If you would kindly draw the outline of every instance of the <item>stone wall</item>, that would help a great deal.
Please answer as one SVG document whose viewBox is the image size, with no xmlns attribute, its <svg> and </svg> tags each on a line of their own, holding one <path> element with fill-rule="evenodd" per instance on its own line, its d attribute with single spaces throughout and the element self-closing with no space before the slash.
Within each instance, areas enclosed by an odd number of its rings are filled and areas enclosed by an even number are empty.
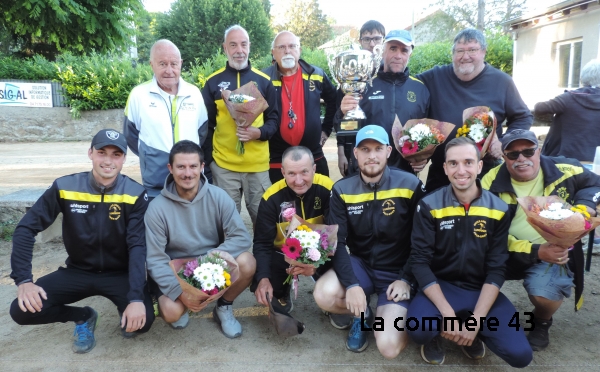
<svg viewBox="0 0 600 372">
<path fill-rule="evenodd" d="M 0 110 L 0 142 L 35 142 L 42 141 L 46 142 L 75 141 L 89 141 L 100 129 L 111 128 L 122 131 L 124 116 L 124 109 L 86 111 L 82 111 L 80 119 L 72 119 L 69 108 L 58 107 L 50 108 L 39 108 L 2 106 Z"/>
</svg>

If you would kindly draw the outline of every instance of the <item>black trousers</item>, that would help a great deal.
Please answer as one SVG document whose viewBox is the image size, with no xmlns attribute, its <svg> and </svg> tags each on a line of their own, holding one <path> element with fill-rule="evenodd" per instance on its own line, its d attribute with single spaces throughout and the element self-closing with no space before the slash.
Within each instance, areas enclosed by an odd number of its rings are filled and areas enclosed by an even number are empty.
<svg viewBox="0 0 600 372">
<path fill-rule="evenodd" d="M 324 156 L 319 159 L 315 161 L 316 169 L 316 173 L 318 173 L 329 177 L 329 170 L 326 158 Z M 275 183 L 284 178 L 281 169 L 277 168 L 269 168 L 269 177 L 272 184 Z"/>
<path fill-rule="evenodd" d="M 42 310 L 36 313 L 24 312 L 20 309 L 17 298 L 11 303 L 10 314 L 14 321 L 21 325 L 33 325 L 85 320 L 86 312 L 83 308 L 65 305 L 73 303 L 92 296 L 102 296 L 107 298 L 115 304 L 120 314 L 124 312 L 129 303 L 127 296 L 129 289 L 129 274 L 125 272 L 111 272 L 95 273 L 73 268 L 66 268 L 60 267 L 57 271 L 53 272 L 38 279 L 35 284 L 43 288 L 47 295 L 47 300 L 42 299 Z M 152 300 L 148 292 L 147 286 L 144 286 L 144 303 L 146 310 L 146 322 L 144 327 L 136 332 L 143 333 L 149 330 L 155 318 Z"/>
</svg>

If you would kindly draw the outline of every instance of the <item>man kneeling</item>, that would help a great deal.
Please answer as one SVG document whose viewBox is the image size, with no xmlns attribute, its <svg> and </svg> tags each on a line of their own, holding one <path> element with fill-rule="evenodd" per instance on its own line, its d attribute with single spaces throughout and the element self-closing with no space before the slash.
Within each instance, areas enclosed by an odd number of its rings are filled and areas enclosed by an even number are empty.
<svg viewBox="0 0 600 372">
<path fill-rule="evenodd" d="M 168 167 L 170 174 L 167 178 L 162 193 L 151 202 L 145 217 L 147 247 L 148 245 L 147 262 L 151 292 L 158 298 L 159 314 L 175 329 L 186 328 L 189 318 L 188 310 L 198 311 L 202 308 L 200 303 L 194 303 L 186 298 L 169 264 L 170 260 L 179 258 L 198 257 L 214 249 L 225 251 L 235 258 L 239 266 L 239 277 L 219 300 L 213 311 L 213 317 L 226 337 L 233 338 L 241 336 L 243 328 L 233 315 L 232 303 L 249 284 L 254 274 L 256 265 L 254 257 L 247 251 L 250 245 L 250 237 L 232 199 L 221 189 L 208 183 L 206 178 L 203 174 L 204 158 L 202 149 L 192 141 L 184 140 L 175 144 L 170 151 Z"/>
<path fill-rule="evenodd" d="M 446 154 L 444 169 L 451 185 L 439 189 L 421 200 L 415 214 L 412 236 L 412 249 L 409 262 L 421 289 L 411 303 L 408 312 L 407 328 L 412 339 L 421 345 L 421 354 L 424 360 L 431 364 L 443 364 L 445 356 L 441 343 L 441 336 L 461 346 L 465 355 L 472 359 L 481 359 L 485 354 L 484 341 L 493 352 L 514 367 L 525 367 L 532 361 L 532 351 L 521 328 L 511 328 L 516 310 L 508 298 L 499 292 L 504 280 L 504 274 L 508 257 L 508 232 L 510 221 L 507 204 L 486 190 L 482 189 L 477 177 L 483 167 L 479 151 L 473 141 L 463 136 L 449 141 L 445 148 Z M 420 323 L 416 328 L 413 318 Z"/>
<path fill-rule="evenodd" d="M 355 152 L 360 172 L 337 182 L 332 189 L 329 224 L 338 224 L 338 245 L 333 261 L 334 270 L 329 270 L 316 283 L 314 296 L 319 308 L 334 314 L 353 314 L 354 318 L 346 343 L 347 348 L 354 352 L 362 352 L 368 345 L 367 332 L 362 330 L 372 322 L 374 315 L 366 300 L 373 294 L 378 294 L 376 316 L 383 318 L 383 325 L 374 326 L 376 342 L 379 350 L 386 359 L 394 358 L 406 347 L 408 336 L 394 327 L 395 320 L 400 317 L 405 318 L 410 297 L 410 270 L 406 267 L 410 251 L 410 235 L 412 228 L 412 218 L 418 201 L 425 191 L 418 178 L 412 174 L 387 166 L 387 160 L 391 152 L 388 133 L 379 125 L 367 125 L 357 132 Z M 398 321 L 396 325 L 404 328 L 404 321 Z M 350 256 L 346 250 L 346 244 L 349 248 Z"/>
</svg>

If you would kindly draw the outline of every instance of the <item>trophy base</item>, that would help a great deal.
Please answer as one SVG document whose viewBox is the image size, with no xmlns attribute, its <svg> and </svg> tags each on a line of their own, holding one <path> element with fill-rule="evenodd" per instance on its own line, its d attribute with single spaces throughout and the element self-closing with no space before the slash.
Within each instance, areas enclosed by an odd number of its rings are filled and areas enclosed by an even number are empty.
<svg viewBox="0 0 600 372">
<path fill-rule="evenodd" d="M 366 119 L 352 119 L 348 120 L 341 120 L 340 127 L 336 134 L 338 136 L 355 136 L 360 129 L 365 125 Z"/>
</svg>

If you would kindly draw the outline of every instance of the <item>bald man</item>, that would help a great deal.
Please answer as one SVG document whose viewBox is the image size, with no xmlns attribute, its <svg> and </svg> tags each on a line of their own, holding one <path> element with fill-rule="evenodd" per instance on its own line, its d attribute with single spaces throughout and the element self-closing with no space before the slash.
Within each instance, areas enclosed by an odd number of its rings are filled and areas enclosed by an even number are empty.
<svg viewBox="0 0 600 372">
<path fill-rule="evenodd" d="M 163 39 L 155 42 L 150 51 L 150 62 L 154 75 L 152 79 L 135 87 L 130 93 L 125 110 L 124 131 L 129 148 L 140 158 L 140 165 L 144 187 L 147 189 L 150 200 L 159 195 L 169 173 L 167 166 L 169 158 L 169 153 L 173 145 L 180 140 L 190 140 L 202 146 L 207 134 L 207 113 L 201 93 L 197 87 L 184 81 L 180 76 L 183 63 L 179 49 L 169 40 Z"/>
</svg>

